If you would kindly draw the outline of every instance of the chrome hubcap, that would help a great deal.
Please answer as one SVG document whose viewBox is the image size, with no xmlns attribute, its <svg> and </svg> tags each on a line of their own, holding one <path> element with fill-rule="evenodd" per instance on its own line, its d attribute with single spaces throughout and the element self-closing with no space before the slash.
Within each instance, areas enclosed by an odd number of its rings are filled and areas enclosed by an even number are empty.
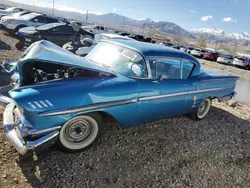
<svg viewBox="0 0 250 188">
<path fill-rule="evenodd" d="M 67 140 L 71 142 L 80 142 L 86 139 L 91 134 L 92 130 L 91 125 L 88 121 L 84 120 L 76 122 L 69 126 L 65 129 L 65 135 Z"/>
<path fill-rule="evenodd" d="M 210 103 L 209 102 L 211 101 L 206 100 L 204 101 L 203 101 L 199 107 L 198 112 L 198 114 L 197 114 L 199 118 L 203 118 L 208 112 L 209 111 Z"/>
</svg>

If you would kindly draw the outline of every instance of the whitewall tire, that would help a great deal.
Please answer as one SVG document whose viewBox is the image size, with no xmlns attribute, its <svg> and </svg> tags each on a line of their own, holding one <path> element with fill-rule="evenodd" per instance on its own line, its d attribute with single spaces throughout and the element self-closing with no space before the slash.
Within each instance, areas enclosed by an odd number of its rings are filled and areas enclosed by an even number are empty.
<svg viewBox="0 0 250 188">
<path fill-rule="evenodd" d="M 87 148 L 96 141 L 102 129 L 103 125 L 103 120 L 101 115 L 96 113 L 90 113 L 92 114 L 88 114 L 75 117 L 66 122 L 62 127 L 60 131 L 59 138 L 59 142 L 63 149 L 67 151 L 71 151 L 71 152 L 83 150 Z"/>
<path fill-rule="evenodd" d="M 195 109 L 191 114 L 190 112 L 190 117 L 195 120 L 200 120 L 204 118 L 208 113 L 211 107 L 211 100 L 212 99 L 208 98 L 206 99 L 201 103 L 197 109 Z"/>
</svg>

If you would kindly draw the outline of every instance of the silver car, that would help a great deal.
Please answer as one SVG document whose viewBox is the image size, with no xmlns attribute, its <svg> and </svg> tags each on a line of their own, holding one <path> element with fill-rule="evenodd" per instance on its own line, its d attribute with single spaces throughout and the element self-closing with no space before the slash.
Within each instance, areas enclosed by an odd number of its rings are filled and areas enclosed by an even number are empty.
<svg viewBox="0 0 250 188">
<path fill-rule="evenodd" d="M 246 68 L 250 68 L 250 58 L 242 56 L 236 56 L 234 59 L 233 64 L 232 62 L 233 66 L 244 68 L 248 69 Z"/>
<path fill-rule="evenodd" d="M 31 14 L 26 14 L 22 16 L 18 17 L 10 16 L 5 16 L 1 18 L 1 23 L 6 29 L 8 31 L 11 33 L 16 33 L 20 28 L 32 26 L 37 27 L 45 24 L 58 22 L 60 21 L 56 18 L 50 17 L 43 14 L 35 13 L 29 13 Z"/>
<path fill-rule="evenodd" d="M 11 15 L 11 14 L 19 12 L 24 11 L 24 9 L 15 7 L 12 7 L 8 8 L 4 10 L 0 10 L 0 18 L 3 16 Z"/>
<path fill-rule="evenodd" d="M 217 62 L 220 63 L 227 64 L 231 65 L 232 64 L 234 59 L 232 55 L 222 55 L 224 54 L 220 55 L 217 59 Z"/>
</svg>

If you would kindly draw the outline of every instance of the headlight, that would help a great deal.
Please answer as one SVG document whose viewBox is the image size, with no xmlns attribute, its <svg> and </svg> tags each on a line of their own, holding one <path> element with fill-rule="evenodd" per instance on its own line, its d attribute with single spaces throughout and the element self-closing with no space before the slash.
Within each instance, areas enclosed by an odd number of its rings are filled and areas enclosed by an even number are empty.
<svg viewBox="0 0 250 188">
<path fill-rule="evenodd" d="M 24 114 L 24 110 L 21 106 L 17 105 L 17 107 L 19 111 L 23 116 Z"/>
</svg>

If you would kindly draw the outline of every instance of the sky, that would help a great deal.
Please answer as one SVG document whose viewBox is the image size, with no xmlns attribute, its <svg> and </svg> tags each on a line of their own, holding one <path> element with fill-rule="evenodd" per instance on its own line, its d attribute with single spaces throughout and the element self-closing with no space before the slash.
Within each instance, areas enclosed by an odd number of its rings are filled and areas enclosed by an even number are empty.
<svg viewBox="0 0 250 188">
<path fill-rule="evenodd" d="M 95 13 L 100 14 L 108 13 L 112 12 L 136 19 L 149 18 L 158 21 L 166 21 L 173 22 L 188 30 L 198 28 L 219 28 L 227 32 L 246 32 L 250 33 L 250 24 L 249 20 L 250 16 L 250 0 L 55 0 L 55 7 L 62 10 L 72 10 L 84 13 L 88 10 Z M 33 5 L 33 1 L 36 6 L 47 6 L 52 7 L 52 0 L 11 0 L 21 3 Z"/>
</svg>

